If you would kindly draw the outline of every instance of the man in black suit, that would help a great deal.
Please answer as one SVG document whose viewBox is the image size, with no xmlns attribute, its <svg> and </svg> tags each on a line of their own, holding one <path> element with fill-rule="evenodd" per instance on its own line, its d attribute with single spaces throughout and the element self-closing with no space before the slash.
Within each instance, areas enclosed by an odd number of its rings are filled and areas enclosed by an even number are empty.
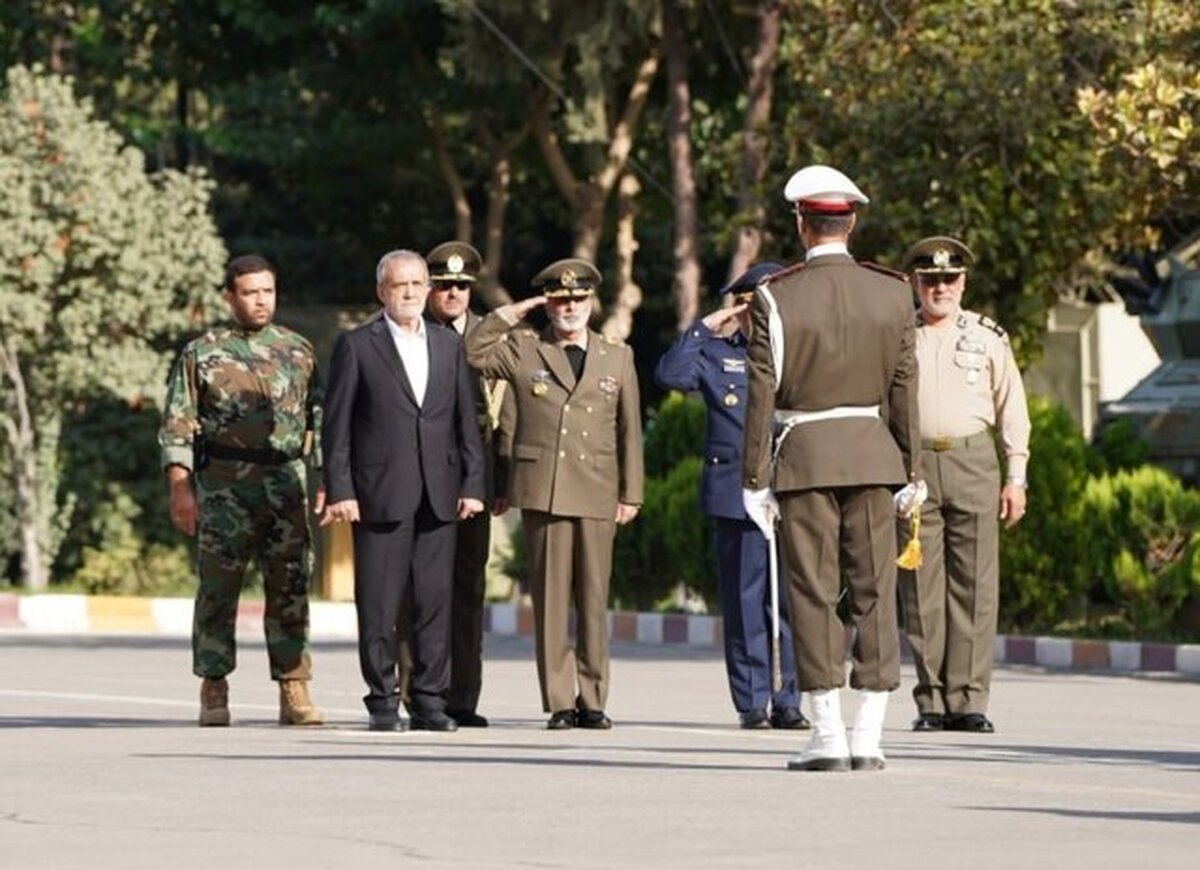
<svg viewBox="0 0 1200 870">
<path fill-rule="evenodd" d="M 400 250 L 383 255 L 376 269 L 377 291 L 383 315 L 339 336 L 331 358 L 323 432 L 325 484 L 328 504 L 321 523 L 353 522 L 360 667 L 369 692 L 364 698 L 372 731 L 399 729 L 396 659 L 396 624 L 401 605 L 411 587 L 413 662 L 410 709 L 412 729 L 452 731 L 458 726 L 445 712 L 450 671 L 449 633 L 456 522 L 483 511 L 484 469 L 473 393 L 461 338 L 453 331 L 424 320 L 422 313 L 430 289 L 426 261 L 416 252 Z"/>
</svg>

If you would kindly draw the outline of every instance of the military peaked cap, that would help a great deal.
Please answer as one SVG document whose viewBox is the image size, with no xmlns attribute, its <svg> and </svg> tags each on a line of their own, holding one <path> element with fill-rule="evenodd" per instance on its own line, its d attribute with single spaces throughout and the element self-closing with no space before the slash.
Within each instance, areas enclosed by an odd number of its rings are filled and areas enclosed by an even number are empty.
<svg viewBox="0 0 1200 870">
<path fill-rule="evenodd" d="M 593 264 L 586 260 L 578 258 L 569 258 L 556 261 L 540 271 L 531 281 L 532 287 L 548 298 L 585 298 L 592 296 L 602 279 L 601 274 Z"/>
<path fill-rule="evenodd" d="M 751 267 L 720 290 L 719 295 L 751 293 L 756 290 L 760 283 L 766 278 L 782 270 L 782 266 L 772 262 L 762 262 Z"/>
<path fill-rule="evenodd" d="M 903 267 L 905 271 L 918 274 L 937 273 L 957 274 L 965 272 L 974 263 L 974 255 L 965 244 L 950 236 L 933 236 L 922 239 L 912 246 L 904 256 Z"/>
<path fill-rule="evenodd" d="M 427 254 L 426 259 L 429 270 L 431 282 L 454 282 L 475 283 L 482 266 L 482 258 L 478 251 L 468 243 L 457 241 L 450 241 L 438 245 Z"/>
</svg>

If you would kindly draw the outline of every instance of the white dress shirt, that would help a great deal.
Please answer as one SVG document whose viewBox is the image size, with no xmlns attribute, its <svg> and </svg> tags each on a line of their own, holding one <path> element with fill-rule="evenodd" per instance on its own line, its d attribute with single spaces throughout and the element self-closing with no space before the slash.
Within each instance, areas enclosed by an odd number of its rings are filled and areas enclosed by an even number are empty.
<svg viewBox="0 0 1200 870">
<path fill-rule="evenodd" d="M 429 353 L 424 318 L 417 318 L 419 326 L 416 333 L 401 329 L 385 312 L 384 319 L 413 391 L 414 397 L 418 406 L 423 405 L 429 375 Z"/>
</svg>

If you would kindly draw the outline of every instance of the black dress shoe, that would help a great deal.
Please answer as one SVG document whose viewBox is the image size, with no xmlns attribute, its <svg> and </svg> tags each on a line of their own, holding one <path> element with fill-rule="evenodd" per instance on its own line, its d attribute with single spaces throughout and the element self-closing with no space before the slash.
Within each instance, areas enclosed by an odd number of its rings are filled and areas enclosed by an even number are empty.
<svg viewBox="0 0 1200 870">
<path fill-rule="evenodd" d="M 457 723 L 459 727 L 482 728 L 488 727 L 489 723 L 486 717 L 478 714 L 472 710 L 448 710 L 445 712 Z"/>
<path fill-rule="evenodd" d="M 937 713 L 921 713 L 912 725 L 913 732 L 925 732 L 940 731 L 944 729 L 945 725 L 943 714 Z"/>
<path fill-rule="evenodd" d="M 548 730 L 568 730 L 574 728 L 576 723 L 576 714 L 574 710 L 561 710 L 553 713 L 549 719 L 546 726 Z"/>
<path fill-rule="evenodd" d="M 607 730 L 613 727 L 612 721 L 602 710 L 580 709 L 576 711 L 575 720 L 576 727 L 588 729 Z"/>
<path fill-rule="evenodd" d="M 370 711 L 369 714 L 368 729 L 371 731 L 393 731 L 404 730 L 404 725 L 396 710 Z"/>
<path fill-rule="evenodd" d="M 983 713 L 966 713 L 960 714 L 946 715 L 944 723 L 944 730 L 951 731 L 992 734 L 995 730 L 993 723 Z"/>
<path fill-rule="evenodd" d="M 771 728 L 771 720 L 766 711 L 761 709 L 744 712 L 739 714 L 740 728 L 748 730 L 762 730 Z"/>
<path fill-rule="evenodd" d="M 770 724 L 772 728 L 786 730 L 811 730 L 811 724 L 798 707 L 786 707 L 784 708 L 777 708 L 772 711 L 770 718 Z"/>
<path fill-rule="evenodd" d="M 458 725 L 456 721 L 444 712 L 438 711 L 432 711 L 427 713 L 413 714 L 410 718 L 409 728 L 414 731 L 419 730 L 442 732 L 452 732 L 458 730 Z"/>
</svg>

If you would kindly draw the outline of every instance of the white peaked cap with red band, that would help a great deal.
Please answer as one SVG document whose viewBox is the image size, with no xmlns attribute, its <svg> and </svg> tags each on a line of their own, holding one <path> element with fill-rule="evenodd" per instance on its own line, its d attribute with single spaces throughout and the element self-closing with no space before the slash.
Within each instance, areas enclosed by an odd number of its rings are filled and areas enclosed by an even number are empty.
<svg viewBox="0 0 1200 870">
<path fill-rule="evenodd" d="M 850 178 L 835 168 L 823 165 L 812 165 L 795 172 L 786 184 L 784 194 L 787 200 L 796 204 L 801 210 L 829 214 L 850 213 L 856 205 L 870 203 L 868 199 Z"/>
</svg>

